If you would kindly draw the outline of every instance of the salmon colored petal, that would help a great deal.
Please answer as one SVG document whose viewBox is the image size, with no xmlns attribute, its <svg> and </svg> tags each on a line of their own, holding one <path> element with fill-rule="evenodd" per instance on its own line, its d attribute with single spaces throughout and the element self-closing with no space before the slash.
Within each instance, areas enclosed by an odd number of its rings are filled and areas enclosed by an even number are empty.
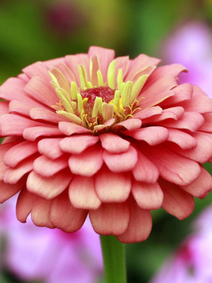
<svg viewBox="0 0 212 283">
<path fill-rule="evenodd" d="M 4 175 L 4 182 L 7 183 L 12 184 L 16 184 L 24 175 L 32 170 L 33 166 L 34 157 L 29 157 L 18 164 L 15 168 L 11 168 L 7 169 Z"/>
<path fill-rule="evenodd" d="M 132 137 L 137 140 L 142 140 L 148 143 L 149 145 L 154 146 L 158 144 L 162 143 L 168 139 L 168 136 L 169 134 L 167 129 L 163 127 L 159 126 L 151 126 L 153 127 L 149 127 L 138 129 L 134 131 L 130 131 L 126 133 L 124 133 Z"/>
<path fill-rule="evenodd" d="M 133 199 L 134 198 L 130 198 L 130 218 L 128 226 L 125 232 L 121 235 L 117 237 L 119 241 L 123 242 L 124 243 L 132 243 L 144 241 L 148 238 L 152 228 L 152 219 L 151 214 L 149 210 L 144 210 L 139 207 Z"/>
<path fill-rule="evenodd" d="M 178 103 L 180 103 L 184 101 L 190 100 L 191 101 L 192 96 L 193 92 L 193 88 L 191 84 L 187 83 L 184 84 L 176 86 L 173 90 L 174 91 L 174 95 L 169 97 L 160 104 L 162 106 L 168 106 L 172 105 L 172 106 Z"/>
<path fill-rule="evenodd" d="M 130 142 L 124 139 L 123 139 L 117 135 L 116 135 L 112 133 L 105 133 L 101 135 L 100 134 L 100 138 L 102 146 L 105 149 L 109 152 L 114 153 L 121 153 L 127 151 L 130 145 Z"/>
<path fill-rule="evenodd" d="M 134 115 L 134 117 L 141 119 L 141 120 L 149 118 L 162 113 L 163 111 L 163 109 L 161 107 L 157 106 L 153 106 L 153 107 L 145 109 L 141 111 L 139 111 L 137 110 Z"/>
<path fill-rule="evenodd" d="M 91 177 L 93 175 L 97 172 L 98 172 L 101 167 L 103 163 L 102 152 L 102 150 L 100 146 L 92 146 L 94 147 L 90 147 L 81 153 L 82 154 L 72 155 L 69 159 L 69 166 L 72 173 L 78 175 L 87 177 Z"/>
<path fill-rule="evenodd" d="M 54 228 L 54 227 L 51 223 L 49 217 L 50 219 L 50 214 L 52 202 L 52 200 L 48 200 L 40 198 L 38 198 L 34 204 L 32 208 L 31 214 L 31 218 L 35 225 L 39 227 L 43 227 Z"/>
<path fill-rule="evenodd" d="M 43 177 L 39 175 L 32 171 L 29 175 L 27 181 L 27 188 L 29 192 L 36 194 L 46 199 L 51 199 L 57 196 L 65 190 L 68 186 L 72 178 L 72 175 L 69 170 L 66 169 L 48 178 L 49 177 Z"/>
<path fill-rule="evenodd" d="M 11 167 L 16 167 L 18 163 L 25 159 L 26 158 L 36 153 L 37 151 L 37 144 L 29 141 L 24 141 L 12 146 L 13 145 L 8 145 L 9 147 L 8 149 L 4 155 L 4 163 L 7 165 Z"/>
<path fill-rule="evenodd" d="M 31 213 L 33 205 L 35 204 L 36 200 L 40 199 L 39 198 L 38 196 L 34 194 L 29 192 L 25 189 L 23 189 L 20 193 L 18 197 L 16 208 L 16 212 L 17 218 L 20 222 L 25 223 L 28 216 Z"/>
<path fill-rule="evenodd" d="M 114 154 L 109 152 L 105 150 L 103 153 L 103 159 L 106 164 L 112 172 L 117 173 L 125 172 L 127 171 L 131 171 L 134 167 L 135 166 L 138 159 L 137 154 L 137 152 L 134 147 L 130 146 L 128 150 L 126 152 L 118 154 Z"/>
<path fill-rule="evenodd" d="M 51 80 L 48 81 L 43 78 L 41 78 L 37 76 L 35 76 L 27 83 L 24 89 L 32 98 L 50 107 L 57 104 L 59 101 L 58 97 L 53 87 L 51 86 L 50 81 Z"/>
<path fill-rule="evenodd" d="M 54 112 L 43 108 L 32 108 L 30 112 L 30 117 L 34 120 L 39 120 L 46 121 L 50 123 L 55 123 L 57 124 L 63 120 L 66 121 L 68 120 L 66 118 L 61 116 Z"/>
<path fill-rule="evenodd" d="M 50 218 L 52 225 L 64 231 L 64 232 L 71 233 L 76 231 L 80 229 L 84 222 L 86 218 L 88 212 L 86 210 L 78 209 L 74 208 L 70 202 L 68 195 L 67 190 L 53 200 L 50 214 Z"/>
<path fill-rule="evenodd" d="M 126 230 L 127 229 L 130 217 L 130 213 L 129 206 L 127 202 L 123 203 L 106 203 L 108 204 L 102 203 L 101 205 L 98 209 L 94 210 L 91 210 L 89 213 L 91 222 L 93 227 L 96 232 L 102 235 L 119 235 L 123 234 Z"/>
<path fill-rule="evenodd" d="M 113 129 L 117 131 L 133 130 L 138 129 L 141 127 L 142 123 L 140 119 L 137 119 L 131 118 L 126 120 L 113 125 L 112 128 Z"/>
<path fill-rule="evenodd" d="M 156 165 L 159 170 L 161 176 L 165 179 L 171 182 L 181 186 L 185 186 L 190 184 L 192 182 L 199 176 L 201 171 L 200 168 L 199 164 L 189 159 L 179 155 L 170 150 L 169 149 L 162 146 L 157 146 L 157 148 L 151 147 L 146 147 L 142 149 L 150 160 Z"/>
<path fill-rule="evenodd" d="M 78 71 L 79 65 L 83 65 L 85 68 L 87 72 L 88 77 L 89 75 L 89 58 L 87 54 L 79 54 L 75 55 L 69 55 L 65 57 L 65 62 L 66 64 L 69 68 L 73 74 L 76 80 L 78 86 L 80 86 L 79 72 Z"/>
<path fill-rule="evenodd" d="M 25 93 L 24 88 L 26 84 L 27 83 L 18 78 L 10 78 L 4 82 L 1 86 L 0 91 L 0 98 L 4 99 L 8 101 L 16 100 L 18 96 L 18 98 L 19 100 L 25 102 L 30 101 L 31 103 L 32 99 L 31 98 L 27 96 L 26 91 Z M 15 88 L 15 93 L 14 91 Z"/>
<path fill-rule="evenodd" d="M 38 62 L 34 63 L 26 67 L 22 70 L 28 77 L 29 78 L 33 78 L 31 77 L 38 76 L 44 78 L 47 80 L 50 80 L 50 75 L 49 75 L 47 66 L 42 62 Z"/>
<path fill-rule="evenodd" d="M 143 69 L 148 66 L 156 66 L 162 60 L 152 57 L 150 57 L 144 54 L 140 54 L 140 55 L 135 58 L 136 59 L 130 60 L 130 64 L 129 69 L 125 78 L 125 82 L 127 80 L 132 80 L 133 76 L 139 71 Z"/>
<path fill-rule="evenodd" d="M 159 115 L 152 117 L 148 118 L 144 120 L 143 121 L 144 124 L 149 123 L 151 124 L 156 123 L 169 119 L 178 120 L 184 113 L 184 109 L 181 107 L 171 107 L 173 108 L 168 108 L 162 111 L 161 115 Z"/>
<path fill-rule="evenodd" d="M 182 105 L 184 109 L 188 112 L 194 112 L 203 113 L 212 112 L 212 100 L 197 86 L 193 85 L 193 99 L 188 101 L 188 100 L 183 102 Z"/>
<path fill-rule="evenodd" d="M 9 103 L 6 101 L 0 101 L 0 116 L 5 115 L 3 114 L 8 114 L 9 112 Z"/>
<path fill-rule="evenodd" d="M 212 113 L 205 113 L 207 114 L 202 114 L 202 115 L 204 119 L 205 120 L 203 125 L 198 129 L 199 131 L 208 132 L 212 132 Z"/>
<path fill-rule="evenodd" d="M 132 171 L 133 175 L 136 180 L 140 182 L 151 183 L 155 183 L 157 180 L 159 176 L 159 171 L 158 169 L 152 161 L 145 156 L 142 152 L 138 151 L 137 150 L 138 156 L 138 160 L 135 166 Z"/>
<path fill-rule="evenodd" d="M 118 73 L 118 70 L 121 69 L 122 69 L 123 77 L 124 79 L 125 77 L 125 76 L 128 70 L 129 64 L 129 56 L 123 56 L 115 58 L 116 64 L 116 73 L 115 77 L 117 77 Z"/>
<path fill-rule="evenodd" d="M 169 141 L 176 144 L 183 150 L 192 149 L 190 148 L 195 148 L 197 145 L 197 140 L 193 137 L 187 133 L 176 129 L 169 129 L 169 133 L 168 140 Z"/>
<path fill-rule="evenodd" d="M 26 128 L 23 132 L 23 136 L 26 140 L 33 141 L 34 141 L 38 138 L 43 136 L 44 137 L 59 136 L 61 135 L 61 131 L 55 126 L 50 126 L 51 125 L 47 126 L 38 126 Z"/>
<path fill-rule="evenodd" d="M 38 126 L 42 125 L 39 122 L 28 119 L 19 115 L 11 114 L 6 114 L 0 117 L 0 128 L 1 136 L 8 136 L 13 135 L 18 136 L 22 136 L 23 132 L 26 128 Z"/>
<path fill-rule="evenodd" d="M 174 151 L 175 149 L 177 153 L 188 158 L 198 162 L 201 163 L 206 163 L 212 156 L 212 149 L 211 144 L 212 140 L 212 136 L 211 134 L 196 132 L 197 133 L 193 133 L 192 135 L 195 139 L 197 141 L 197 145 L 195 148 L 186 150 L 178 149 L 173 148 Z"/>
<path fill-rule="evenodd" d="M 16 143 L 6 143 L 4 144 L 0 144 L 0 180 L 2 180 L 4 176 L 5 172 L 7 169 L 8 168 L 7 165 L 4 160 L 4 156 L 7 152 L 12 146 L 16 145 Z"/>
<path fill-rule="evenodd" d="M 55 159 L 63 155 L 64 154 L 59 145 L 59 144 L 62 139 L 63 138 L 47 138 L 40 140 L 38 143 L 38 150 L 41 154 L 46 156 L 47 157 L 54 160 Z"/>
<path fill-rule="evenodd" d="M 50 177 L 54 175 L 64 169 L 68 167 L 68 158 L 67 156 L 63 156 L 53 160 L 45 156 L 41 156 L 36 159 L 34 159 L 33 168 L 34 172 L 39 175 L 43 177 Z"/>
<path fill-rule="evenodd" d="M 159 209 L 161 206 L 163 202 L 163 193 L 158 183 L 146 184 L 148 183 L 134 181 L 132 185 L 132 194 L 134 197 L 137 203 L 140 208 L 148 210 L 152 210 Z"/>
<path fill-rule="evenodd" d="M 81 134 L 92 133 L 92 131 L 79 125 L 68 122 L 60 122 L 59 124 L 59 128 L 61 132 L 67 136 L 70 136 L 74 134 Z"/>
<path fill-rule="evenodd" d="M 34 107 L 44 108 L 42 109 L 46 109 L 48 108 L 44 106 L 40 103 L 35 101 L 29 102 L 23 102 L 18 100 L 14 100 L 10 102 L 9 107 L 9 112 L 13 114 L 18 114 L 22 115 L 27 116 L 28 119 L 30 117 L 30 113 L 31 109 L 36 108 Z"/>
<path fill-rule="evenodd" d="M 94 183 L 94 178 L 78 176 L 74 176 L 74 177 L 69 186 L 69 197 L 72 204 L 75 208 L 83 209 L 87 210 L 90 209 L 96 209 L 100 206 L 101 202 L 96 193 Z"/>
<path fill-rule="evenodd" d="M 122 202 L 126 201 L 128 197 L 131 190 L 131 174 L 127 172 L 128 173 L 121 174 L 123 173 L 114 173 L 109 170 L 105 165 L 95 176 L 95 189 L 99 198 L 102 202 L 106 202 L 110 203 L 115 202 Z"/>
<path fill-rule="evenodd" d="M 67 152 L 74 154 L 79 154 L 89 147 L 96 144 L 98 142 L 99 138 L 98 136 L 88 135 L 77 135 L 75 136 L 67 137 L 61 140 L 59 145 L 62 150 L 62 151 Z"/>
<path fill-rule="evenodd" d="M 55 65 L 54 68 L 59 69 L 65 77 L 69 83 L 70 82 L 75 81 L 76 83 L 76 79 L 72 71 L 63 63 L 59 63 Z"/>
<path fill-rule="evenodd" d="M 184 190 L 192 195 L 196 197 L 201 198 L 205 197 L 208 193 L 208 192 L 212 190 L 212 178 L 209 172 L 202 167 L 200 167 L 201 169 L 201 173 L 197 179 L 190 184 L 191 185 L 180 187 Z"/>
<path fill-rule="evenodd" d="M 2 203 L 4 202 L 20 191 L 24 186 L 24 182 L 25 181 L 21 180 L 20 181 L 13 185 L 14 184 L 7 184 L 3 181 L 0 181 L 0 203 Z"/>
<path fill-rule="evenodd" d="M 176 128 L 176 129 L 187 130 L 194 132 L 198 130 L 203 124 L 204 123 L 204 119 L 202 115 L 198 113 L 194 112 L 185 112 L 181 118 L 179 120 L 175 121 L 174 120 L 166 121 L 161 122 L 161 125 L 165 127 Z"/>
<path fill-rule="evenodd" d="M 98 56 L 100 64 L 100 69 L 102 73 L 104 82 L 107 80 L 107 73 L 108 67 L 110 63 L 114 58 L 115 57 L 115 53 L 114 50 L 110 49 L 103 48 L 99 47 L 91 46 L 88 51 L 88 55 L 91 56 L 95 55 Z"/>
<path fill-rule="evenodd" d="M 176 217 L 181 220 L 182 220 L 188 217 L 193 211 L 195 205 L 193 197 L 189 194 L 177 186 L 162 179 L 159 182 L 164 194 L 164 199 L 163 201 L 162 208 L 170 214 Z"/>
</svg>

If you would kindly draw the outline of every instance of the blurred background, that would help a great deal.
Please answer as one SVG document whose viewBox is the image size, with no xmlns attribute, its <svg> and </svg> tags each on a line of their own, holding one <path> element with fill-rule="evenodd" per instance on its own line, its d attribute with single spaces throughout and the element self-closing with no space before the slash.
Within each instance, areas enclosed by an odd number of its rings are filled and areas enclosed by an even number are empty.
<svg viewBox="0 0 212 283">
<path fill-rule="evenodd" d="M 181 82 L 187 81 L 198 85 L 212 98 L 212 0 L 206 0 L 151 0 L 147 1 L 137 0 L 38 0 L 34 1 L 22 0 L 0 0 L 0 84 L 9 77 L 18 75 L 24 67 L 36 61 L 41 61 L 76 53 L 87 52 L 90 45 L 95 45 L 115 49 L 117 56 L 128 55 L 133 58 L 142 53 L 152 56 L 162 58 L 162 63 L 181 63 L 189 69 L 189 73 L 180 77 Z M 47 229 L 35 228 L 30 222 L 25 225 L 18 224 L 14 219 L 15 215 L 14 202 L 7 204 L 0 206 L 0 283 L 40 282 L 47 283 L 93 283 L 102 282 L 102 265 L 98 237 L 91 230 L 88 225 L 83 231 L 70 237 L 57 231 L 51 231 Z M 126 245 L 128 277 L 128 283 L 150 282 L 170 255 L 175 255 L 189 237 L 197 235 L 197 227 L 193 225 L 199 215 L 212 204 L 212 193 L 204 200 L 196 199 L 196 206 L 193 214 L 184 221 L 180 221 L 161 210 L 153 211 L 153 230 L 148 240 L 142 243 Z M 202 222 L 212 227 L 212 217 L 202 217 Z M 204 259 L 212 267 L 212 258 L 205 255 Z M 212 174 L 212 167 L 209 163 L 204 165 Z M 189 274 L 195 274 L 193 266 L 189 266 Z M 57 248 L 55 254 L 51 251 L 56 244 Z M 191 282 L 186 279 L 182 279 L 181 283 Z M 194 253 L 197 258 L 198 250 L 194 248 Z M 162 276 L 158 282 L 165 282 Z M 197 282 L 206 283 L 201 280 Z"/>
</svg>

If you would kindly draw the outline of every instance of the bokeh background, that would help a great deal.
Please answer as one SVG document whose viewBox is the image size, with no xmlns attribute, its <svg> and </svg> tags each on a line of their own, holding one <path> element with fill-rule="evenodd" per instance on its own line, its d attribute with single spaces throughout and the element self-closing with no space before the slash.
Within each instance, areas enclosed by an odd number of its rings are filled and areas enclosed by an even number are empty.
<svg viewBox="0 0 212 283">
<path fill-rule="evenodd" d="M 200 85 L 208 95 L 212 97 L 212 0 L 150 0 L 146 1 L 138 0 L 42 0 L 31 1 L 27 0 L 0 0 L 0 83 L 2 83 L 9 77 L 18 75 L 24 67 L 36 61 L 41 61 L 76 53 L 86 52 L 91 44 L 116 49 L 116 56 L 129 55 L 132 59 L 141 53 L 162 58 L 163 64 L 177 62 L 186 65 L 190 72 L 182 77 L 182 81 L 186 80 Z M 148 282 L 160 267 L 164 260 L 176 249 L 186 236 L 193 233 L 191 224 L 200 212 L 212 203 L 212 193 L 204 200 L 196 199 L 196 206 L 193 214 L 184 221 L 180 221 L 161 210 L 153 211 L 153 229 L 149 239 L 142 243 L 126 245 L 128 277 L 128 283 L 143 283 Z M 5 254 L 15 250 L 6 250 L 10 240 L 9 233 L 17 234 L 16 230 L 13 226 L 4 233 L 2 231 L 4 227 L 0 221 L 1 252 L 0 257 L 0 283 L 33 282 L 51 282 L 46 279 L 42 281 L 36 278 L 27 280 L 23 273 L 15 272 L 5 260 Z M 101 263 L 95 277 L 91 283 L 102 282 Z M 54 281 L 62 283 L 71 282 L 75 283 L 86 282 L 73 279 L 68 281 Z M 212 174 L 212 167 L 209 163 L 206 167 Z M 2 216 L 6 206 L 2 205 L 0 212 Z M 29 254 L 33 240 L 28 248 Z M 23 253 L 22 262 L 26 259 Z M 97 240 L 96 245 L 100 245 Z"/>
</svg>

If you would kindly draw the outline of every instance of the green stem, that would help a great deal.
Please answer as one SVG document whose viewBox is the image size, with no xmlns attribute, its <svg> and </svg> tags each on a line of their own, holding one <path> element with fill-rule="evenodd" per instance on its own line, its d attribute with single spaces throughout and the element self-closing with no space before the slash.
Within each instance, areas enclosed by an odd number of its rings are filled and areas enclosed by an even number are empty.
<svg viewBox="0 0 212 283">
<path fill-rule="evenodd" d="M 119 241 L 118 240 L 115 236 L 106 236 L 100 235 L 102 251 L 104 264 L 105 282 L 106 283 L 126 283 L 126 272 L 125 253 L 124 244 Z"/>
</svg>

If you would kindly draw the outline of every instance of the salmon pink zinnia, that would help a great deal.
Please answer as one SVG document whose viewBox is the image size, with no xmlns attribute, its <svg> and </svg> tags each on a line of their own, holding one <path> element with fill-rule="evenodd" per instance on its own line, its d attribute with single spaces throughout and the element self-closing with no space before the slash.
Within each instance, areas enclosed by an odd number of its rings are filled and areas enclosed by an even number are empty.
<svg viewBox="0 0 212 283">
<path fill-rule="evenodd" d="M 204 198 L 212 188 L 212 177 L 200 164 L 209 161 L 212 156 L 212 101 L 198 87 L 187 83 L 178 85 L 177 80 L 178 73 L 187 70 L 179 64 L 156 67 L 160 60 L 142 54 L 132 60 L 125 56 L 116 58 L 113 50 L 96 47 L 91 47 L 87 54 L 69 55 L 63 58 L 33 64 L 23 69 L 23 73 L 16 78 L 10 78 L 0 88 L 0 125 L 1 136 L 5 138 L 0 148 L 1 171 L 0 201 L 3 202 L 20 191 L 17 203 L 17 217 L 21 222 L 25 222 L 29 214 L 36 225 L 52 228 L 59 228 L 66 232 L 76 232 L 83 224 L 88 214 L 95 231 L 102 235 L 115 235 L 119 241 L 126 243 L 143 241 L 149 236 L 152 225 L 151 210 L 162 208 L 179 219 L 183 219 L 190 215 L 194 208 L 194 197 Z"/>
</svg>

